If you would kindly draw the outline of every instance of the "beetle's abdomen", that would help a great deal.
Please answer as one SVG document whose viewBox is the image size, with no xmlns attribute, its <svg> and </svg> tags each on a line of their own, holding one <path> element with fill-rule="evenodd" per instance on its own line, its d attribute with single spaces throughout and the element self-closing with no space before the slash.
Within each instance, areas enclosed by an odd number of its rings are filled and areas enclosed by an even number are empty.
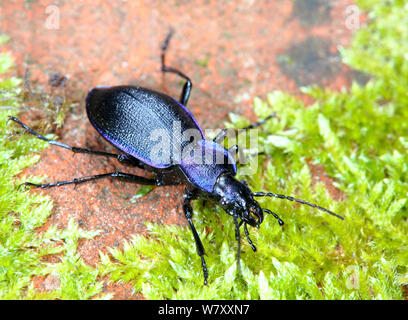
<svg viewBox="0 0 408 320">
<path fill-rule="evenodd" d="M 187 131 L 195 131 L 196 139 L 203 139 L 204 135 L 193 117 L 184 106 L 167 95 L 145 88 L 130 86 L 118 86 L 114 87 L 95 88 L 90 91 L 86 99 L 86 108 L 88 117 L 91 123 L 102 136 L 116 147 L 153 167 L 160 168 L 166 168 L 172 165 L 180 163 L 182 150 L 189 141 L 183 141 L 183 133 Z"/>
</svg>

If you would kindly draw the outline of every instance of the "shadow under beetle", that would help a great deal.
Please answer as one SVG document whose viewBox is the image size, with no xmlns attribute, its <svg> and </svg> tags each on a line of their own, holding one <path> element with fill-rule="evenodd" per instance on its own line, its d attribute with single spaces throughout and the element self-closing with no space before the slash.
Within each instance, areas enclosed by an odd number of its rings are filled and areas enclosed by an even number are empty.
<svg viewBox="0 0 408 320">
<path fill-rule="evenodd" d="M 196 244 L 197 252 L 201 260 L 205 284 L 207 284 L 208 272 L 204 257 L 205 251 L 192 220 L 193 212 L 191 201 L 198 199 L 208 199 L 218 204 L 233 218 L 238 246 L 237 256 L 238 270 L 240 270 L 240 228 L 242 224 L 248 242 L 252 249 L 257 251 L 249 236 L 247 225 L 259 228 L 263 220 L 263 212 L 274 215 L 280 225 L 284 224 L 275 212 L 260 207 L 254 197 L 274 197 L 302 203 L 324 211 L 341 219 L 342 217 L 327 209 L 300 199 L 274 193 L 252 192 L 245 181 L 236 180 L 237 167 L 232 152 L 237 150 L 237 146 L 227 150 L 220 143 L 226 138 L 227 130 L 223 130 L 212 140 L 206 140 L 200 127 L 186 107 L 192 87 L 192 82 L 185 74 L 178 70 L 167 66 L 165 62 L 165 54 L 172 34 L 171 30 L 162 44 L 161 71 L 177 74 L 186 81 L 184 85 L 179 102 L 165 94 L 141 87 L 131 86 L 97 87 L 89 91 L 86 100 L 86 110 L 90 122 L 101 135 L 122 153 L 116 154 L 69 146 L 60 142 L 48 139 L 34 131 L 15 117 L 8 117 L 13 121 L 38 138 L 76 153 L 85 153 L 116 158 L 119 162 L 151 171 L 157 174 L 152 179 L 121 172 L 114 172 L 46 184 L 23 183 L 27 186 L 45 188 L 70 184 L 78 184 L 107 177 L 118 178 L 142 185 L 186 185 L 183 208 L 184 213 L 192 232 Z M 154 146 L 151 137 L 156 129 L 163 135 L 171 136 L 174 123 L 178 123 L 182 133 L 193 128 L 198 134 L 198 138 L 193 141 L 182 141 L 180 148 L 172 148 L 164 157 L 151 157 Z M 193 155 L 211 155 L 213 161 L 196 161 Z M 262 125 L 266 121 L 276 115 L 272 114 L 267 118 L 243 129 L 248 130 Z M 187 154 L 181 152 L 189 146 L 191 151 Z M 176 143 L 173 138 L 171 148 Z"/>
</svg>

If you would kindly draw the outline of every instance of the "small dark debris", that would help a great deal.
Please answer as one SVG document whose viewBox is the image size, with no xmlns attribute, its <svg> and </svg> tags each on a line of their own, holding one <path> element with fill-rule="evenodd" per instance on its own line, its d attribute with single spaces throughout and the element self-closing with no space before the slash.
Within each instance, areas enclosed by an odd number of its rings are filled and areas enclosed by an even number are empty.
<svg viewBox="0 0 408 320">
<path fill-rule="evenodd" d="M 67 79 L 68 78 L 64 76 L 58 72 L 53 74 L 52 74 L 49 79 L 49 85 L 51 85 L 53 87 L 58 87 L 62 86 L 66 83 Z"/>
</svg>

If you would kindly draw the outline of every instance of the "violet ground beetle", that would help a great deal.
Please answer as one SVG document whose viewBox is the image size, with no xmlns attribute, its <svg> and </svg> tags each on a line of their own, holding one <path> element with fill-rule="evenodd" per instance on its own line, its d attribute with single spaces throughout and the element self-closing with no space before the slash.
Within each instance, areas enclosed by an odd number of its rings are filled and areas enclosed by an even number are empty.
<svg viewBox="0 0 408 320">
<path fill-rule="evenodd" d="M 17 123 L 31 134 L 51 144 L 70 150 L 75 153 L 84 153 L 115 158 L 121 163 L 156 172 L 154 179 L 121 172 L 114 172 L 45 184 L 24 183 L 23 185 L 40 188 L 47 188 L 71 184 L 78 184 L 107 177 L 116 178 L 143 185 L 161 186 L 166 185 L 186 185 L 183 208 L 184 213 L 192 232 L 196 244 L 197 252 L 201 260 L 205 284 L 207 284 L 208 273 L 204 255 L 204 248 L 192 220 L 193 212 L 191 201 L 198 199 L 208 199 L 220 205 L 227 213 L 233 217 L 236 239 L 238 243 L 237 258 L 238 270 L 240 270 L 240 228 L 243 224 L 247 240 L 253 251 L 257 251 L 249 236 L 247 225 L 259 228 L 263 220 L 263 212 L 274 215 L 280 225 L 284 223 L 275 212 L 260 207 L 254 197 L 273 197 L 293 201 L 313 207 L 326 212 L 341 219 L 342 217 L 327 209 L 306 201 L 289 196 L 274 193 L 252 192 L 245 181 L 236 180 L 237 167 L 232 152 L 237 150 L 237 146 L 228 150 L 219 144 L 227 136 L 227 130 L 223 130 L 212 140 L 205 140 L 203 132 L 190 112 L 186 108 L 192 87 L 192 82 L 185 74 L 178 70 L 167 66 L 165 62 L 166 51 L 172 34 L 172 29 L 162 43 L 161 71 L 177 74 L 186 81 L 184 85 L 179 101 L 162 93 L 136 86 L 97 87 L 89 91 L 86 100 L 86 110 L 90 122 L 101 135 L 122 153 L 117 154 L 69 146 L 63 143 L 48 139 L 34 131 L 15 117 L 8 118 Z M 174 123 L 178 123 L 182 133 L 193 128 L 199 136 L 193 141 L 181 141 L 181 148 L 173 148 L 174 140 L 170 140 L 171 151 L 158 157 L 151 157 L 155 146 L 152 142 L 153 130 L 160 130 L 162 138 L 171 136 Z M 212 162 L 197 161 L 192 155 L 212 155 Z M 248 130 L 259 126 L 276 114 L 272 114 L 265 119 L 243 129 Z M 190 151 L 187 155 L 181 151 L 190 146 Z"/>
</svg>

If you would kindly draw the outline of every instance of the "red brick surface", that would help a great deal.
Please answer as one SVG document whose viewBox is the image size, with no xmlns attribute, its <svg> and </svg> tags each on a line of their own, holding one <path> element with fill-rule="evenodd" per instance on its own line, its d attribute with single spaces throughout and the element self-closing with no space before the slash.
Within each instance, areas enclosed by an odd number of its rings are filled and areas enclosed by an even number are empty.
<svg viewBox="0 0 408 320">
<path fill-rule="evenodd" d="M 181 90 L 180 79 L 173 75 L 162 76 L 159 70 L 160 44 L 171 26 L 176 32 L 169 49 L 168 64 L 183 71 L 193 79 L 193 89 L 188 106 L 204 128 L 221 128 L 230 111 L 255 119 L 252 112 L 252 100 L 256 95 L 264 99 L 267 93 L 277 89 L 299 95 L 299 87 L 316 83 L 336 89 L 346 88 L 355 74 L 340 62 L 337 46 L 348 46 L 353 31 L 346 27 L 347 9 L 352 3 L 346 0 L 203 1 L 35 1 L 3 1 L 1 11 L 1 31 L 11 37 L 8 47 L 16 58 L 17 73 L 21 78 L 29 65 L 32 75 L 33 85 L 49 90 L 48 77 L 58 71 L 67 77 L 66 94 L 81 102 L 68 115 L 63 129 L 59 132 L 60 140 L 68 144 L 102 150 L 110 148 L 88 123 L 85 113 L 84 99 L 88 90 L 97 85 L 137 84 L 165 91 L 178 99 Z M 107 179 L 78 186 L 69 186 L 43 191 L 55 201 L 54 211 L 48 223 L 65 225 L 70 218 L 75 218 L 84 229 L 102 229 L 101 235 L 91 240 L 81 242 L 79 250 L 86 262 L 93 264 L 97 262 L 99 250 L 105 251 L 106 247 L 118 247 L 133 234 L 143 232 L 146 221 L 182 224 L 184 220 L 181 204 L 183 187 L 160 187 L 133 203 L 128 200 L 137 191 L 137 186 Z M 74 156 L 69 151 L 51 147 L 42 154 L 41 161 L 27 171 L 27 175 L 47 175 L 51 182 L 117 170 L 140 174 L 140 170 L 125 167 L 105 158 L 79 154 Z M 107 285 L 104 291 L 114 293 L 116 298 L 136 298 L 128 285 Z M 39 288 L 55 287 L 59 281 L 46 277 L 35 282 Z M 50 29 L 54 20 L 50 20 L 55 9 L 59 14 L 59 25 L 57 29 Z"/>
</svg>

